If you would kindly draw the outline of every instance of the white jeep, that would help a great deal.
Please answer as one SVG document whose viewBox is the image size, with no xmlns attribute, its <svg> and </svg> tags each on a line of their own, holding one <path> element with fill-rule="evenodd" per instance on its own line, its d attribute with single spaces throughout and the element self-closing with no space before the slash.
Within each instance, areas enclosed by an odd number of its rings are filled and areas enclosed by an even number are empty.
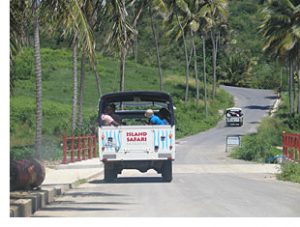
<svg viewBox="0 0 300 227">
<path fill-rule="evenodd" d="M 172 162 L 175 158 L 175 128 L 174 109 L 172 99 L 167 93 L 152 91 L 134 91 L 130 92 L 123 92 L 107 94 L 101 97 L 99 105 L 99 119 L 104 112 L 105 107 L 109 105 L 116 107 L 113 116 L 119 120 L 119 126 L 106 126 L 99 120 L 99 130 L 98 134 L 99 140 L 99 153 L 100 159 L 104 164 L 104 181 L 109 182 L 114 181 L 123 169 L 136 169 L 142 172 L 152 169 L 162 174 L 163 180 L 169 182 L 172 180 Z M 152 109 L 155 114 L 168 123 L 165 125 L 154 125 L 148 124 L 148 120 L 145 116 L 146 109 Z"/>
<path fill-rule="evenodd" d="M 226 109 L 226 124 L 227 126 L 234 125 L 242 126 L 243 124 L 243 117 L 244 115 L 241 108 L 234 107 Z"/>
</svg>

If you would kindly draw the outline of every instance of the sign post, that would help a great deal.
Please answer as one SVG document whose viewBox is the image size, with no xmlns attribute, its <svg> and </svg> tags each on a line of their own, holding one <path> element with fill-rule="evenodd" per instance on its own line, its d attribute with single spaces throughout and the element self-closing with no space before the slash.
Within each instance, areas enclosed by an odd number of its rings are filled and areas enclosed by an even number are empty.
<svg viewBox="0 0 300 227">
<path fill-rule="evenodd" d="M 241 135 L 227 135 L 226 138 L 226 152 L 230 151 L 232 148 L 236 147 L 240 147 L 241 145 Z"/>
</svg>

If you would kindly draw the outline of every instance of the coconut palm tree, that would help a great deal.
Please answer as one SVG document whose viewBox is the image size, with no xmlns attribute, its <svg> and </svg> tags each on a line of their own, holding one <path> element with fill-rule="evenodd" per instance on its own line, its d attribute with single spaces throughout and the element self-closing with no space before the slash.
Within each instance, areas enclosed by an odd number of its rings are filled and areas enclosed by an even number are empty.
<svg viewBox="0 0 300 227">
<path fill-rule="evenodd" d="M 14 88 L 15 76 L 13 70 L 11 70 L 13 68 L 14 62 L 16 56 L 24 45 L 26 45 L 27 44 L 23 41 L 25 40 L 24 35 L 24 30 L 23 21 L 27 21 L 26 17 L 26 11 L 24 10 L 26 7 L 26 2 L 24 1 L 12 0 L 10 1 L 10 71 L 10 93 L 12 96 L 14 92 Z"/>
<path fill-rule="evenodd" d="M 121 0 L 108 1 L 106 5 L 107 16 L 111 19 L 112 23 L 112 30 L 107 40 L 110 45 L 111 46 L 117 49 L 120 59 L 120 91 L 125 91 L 125 66 L 126 56 L 129 48 L 134 40 L 137 33 L 135 29 L 139 19 L 148 1 L 139 1 L 131 0 L 129 1 Z M 129 18 L 127 11 L 127 7 L 131 7 L 136 6 L 134 9 L 135 11 L 132 18 Z"/>
<path fill-rule="evenodd" d="M 40 51 L 39 20 L 39 13 L 38 9 L 40 2 L 39 0 L 35 0 L 33 3 L 32 7 L 34 22 L 33 21 L 34 41 L 34 59 L 35 65 L 36 87 L 36 125 L 35 146 L 35 156 L 39 161 L 41 157 L 42 141 L 42 75 L 41 58 Z"/>
<path fill-rule="evenodd" d="M 289 86 L 288 90 L 289 94 L 290 112 L 292 115 L 295 111 L 295 103 L 294 96 L 295 90 L 293 89 L 294 85 L 294 72 L 296 71 L 296 67 L 300 64 L 299 58 L 300 52 L 300 0 L 284 0 L 280 1 L 276 0 L 269 0 L 266 6 L 263 11 L 265 18 L 260 27 L 260 31 L 261 31 L 263 35 L 265 40 L 265 44 L 262 50 L 275 58 L 278 57 L 283 62 L 287 62 L 289 69 L 289 76 L 288 82 Z"/>
<path fill-rule="evenodd" d="M 76 31 L 73 38 L 72 47 L 72 57 L 73 75 L 73 87 L 72 106 L 72 117 L 71 124 L 72 134 L 73 134 L 76 128 L 76 120 L 77 106 L 77 102 L 78 84 L 78 80 L 77 76 L 78 72 L 77 67 L 77 60 L 78 42 L 77 33 Z"/>
<path fill-rule="evenodd" d="M 228 16 L 227 5 L 227 0 L 217 0 L 213 1 L 210 1 L 208 5 L 207 3 L 208 9 L 208 13 L 207 17 L 209 18 L 209 31 L 212 44 L 212 62 L 213 74 L 212 95 L 213 100 L 215 97 L 216 91 L 217 77 L 216 73 L 217 65 L 217 61 L 218 45 L 220 40 L 220 36 L 221 30 L 225 25 L 226 27 L 226 21 Z"/>
<path fill-rule="evenodd" d="M 185 69 L 186 75 L 186 82 L 185 95 L 184 99 L 186 104 L 188 100 L 189 88 L 189 79 L 190 75 L 189 64 L 189 59 L 187 43 L 186 38 L 186 31 L 185 31 L 188 21 L 186 18 L 190 18 L 191 13 L 189 7 L 188 3 L 184 0 L 168 0 L 170 1 L 165 1 L 168 6 L 169 10 L 169 15 L 168 22 L 171 24 L 175 16 L 175 19 L 179 28 L 177 29 L 173 27 L 170 31 L 175 30 L 177 35 L 176 36 L 176 40 L 178 40 L 181 36 L 183 42 L 184 50 L 186 65 Z"/>
<path fill-rule="evenodd" d="M 74 0 L 70 1 L 66 0 L 53 0 L 51 1 L 46 1 L 43 5 L 46 18 L 50 21 L 54 31 L 59 28 L 63 28 L 63 34 L 66 36 L 73 36 L 72 48 L 73 54 L 72 53 L 73 73 L 73 86 L 72 109 L 72 133 L 75 133 L 77 119 L 76 117 L 77 113 L 78 95 L 78 84 L 77 59 L 78 47 L 80 43 L 84 51 L 81 63 L 81 69 L 83 69 L 85 64 L 85 56 L 87 55 L 93 68 L 95 69 L 95 48 L 94 39 L 91 27 L 88 22 L 86 15 L 83 10 L 86 5 L 84 4 L 90 3 L 90 1 L 78 0 Z M 83 90 L 83 86 L 84 76 L 81 76 L 81 90 L 80 100 L 82 101 L 80 106 L 80 110 L 82 110 Z M 85 71 L 81 70 L 81 75 L 83 75 Z M 81 118 L 80 118 L 82 123 L 82 116 Z"/>
<path fill-rule="evenodd" d="M 211 16 L 214 15 L 220 15 L 222 11 L 226 2 L 225 0 L 209 1 L 208 0 L 200 1 L 196 0 L 192 1 L 174 0 L 176 1 L 169 1 L 169 5 L 173 5 L 173 8 L 177 9 L 182 16 L 182 21 L 179 20 L 178 13 L 177 15 L 177 19 L 180 30 L 176 32 L 178 38 L 182 36 L 185 48 L 186 64 L 186 83 L 185 102 L 188 98 L 188 93 L 189 87 L 188 83 L 189 79 L 189 63 L 187 55 L 187 51 L 185 39 L 185 34 L 191 33 L 191 40 L 193 53 L 195 58 L 197 57 L 194 38 L 194 33 L 201 32 L 201 38 L 203 41 L 203 45 L 205 48 L 205 42 L 207 35 L 208 31 L 212 28 L 214 23 L 217 24 L 214 20 L 216 20 L 218 16 Z M 206 115 L 207 113 L 207 88 L 206 71 L 206 66 L 205 55 L 206 57 L 205 49 L 203 49 L 203 54 L 204 58 L 203 60 L 204 68 L 205 99 L 205 103 Z M 197 62 L 194 58 L 194 66 L 196 81 L 196 93 L 197 103 L 199 100 L 199 86 L 197 68 Z M 216 58 L 217 49 L 214 49 L 214 55 Z"/>
<path fill-rule="evenodd" d="M 160 82 L 160 90 L 163 91 L 163 75 L 161 63 L 160 56 L 159 44 L 157 35 L 156 26 L 154 20 L 152 6 L 151 4 L 149 7 L 150 18 L 152 33 L 154 38 L 156 50 L 157 66 L 158 66 Z"/>
</svg>

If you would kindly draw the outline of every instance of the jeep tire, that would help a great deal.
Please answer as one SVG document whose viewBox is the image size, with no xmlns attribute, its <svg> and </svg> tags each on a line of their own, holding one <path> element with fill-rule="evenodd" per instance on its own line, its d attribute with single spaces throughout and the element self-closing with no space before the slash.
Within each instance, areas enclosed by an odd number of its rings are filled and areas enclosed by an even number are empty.
<svg viewBox="0 0 300 227">
<path fill-rule="evenodd" d="M 168 161 L 164 161 L 162 168 L 162 173 L 163 181 L 167 182 L 171 182 L 172 180 L 172 161 L 170 160 L 166 160 Z"/>
<path fill-rule="evenodd" d="M 114 168 L 114 165 L 111 163 L 105 163 L 104 166 L 104 181 L 107 182 L 113 182 L 117 177 L 117 172 Z"/>
</svg>

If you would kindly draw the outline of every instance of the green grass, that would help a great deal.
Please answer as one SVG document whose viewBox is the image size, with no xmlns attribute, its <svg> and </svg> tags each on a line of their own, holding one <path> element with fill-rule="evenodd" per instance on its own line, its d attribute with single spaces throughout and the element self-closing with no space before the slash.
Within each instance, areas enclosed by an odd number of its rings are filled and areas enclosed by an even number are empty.
<svg viewBox="0 0 300 227">
<path fill-rule="evenodd" d="M 282 171 L 281 173 L 277 175 L 277 179 L 285 181 L 289 181 L 297 183 L 300 183 L 300 164 L 298 163 L 285 163 L 281 165 L 281 169 Z"/>
<path fill-rule="evenodd" d="M 46 48 L 41 49 L 42 62 L 43 90 L 43 152 L 42 156 L 46 159 L 57 158 L 61 155 L 61 149 L 60 145 L 63 134 L 70 134 L 71 120 L 73 84 L 72 63 L 72 52 L 68 50 L 54 50 Z M 16 64 L 11 67 L 16 79 L 13 94 L 10 101 L 10 135 L 11 153 L 15 152 L 19 157 L 22 149 L 33 151 L 35 132 L 35 81 L 34 74 L 33 53 L 32 49 L 24 49 L 17 58 Z M 204 110 L 203 94 L 201 98 L 199 105 L 196 105 L 195 97 L 196 95 L 195 80 L 191 77 L 190 84 L 190 92 L 189 101 L 186 105 L 183 101 L 185 89 L 185 74 L 168 70 L 164 70 L 164 90 L 172 95 L 176 108 L 176 137 L 178 138 L 196 133 L 205 130 L 214 126 L 220 118 L 217 110 L 224 109 L 233 104 L 232 98 L 222 90 L 218 89 L 216 99 L 214 100 L 209 99 L 209 117 L 205 119 Z M 138 64 L 128 60 L 126 64 L 125 86 L 125 90 L 159 90 L 159 79 L 158 70 L 155 68 Z M 97 92 L 95 75 L 87 64 L 86 69 L 86 77 L 84 91 L 84 117 L 85 129 L 83 133 L 89 133 L 94 130 L 95 132 L 99 98 Z M 101 87 L 104 94 L 110 92 L 115 92 L 119 90 L 118 60 L 98 55 L 97 60 L 99 63 L 97 67 L 101 80 Z M 80 57 L 78 60 L 78 74 L 80 74 Z M 201 86 L 201 95 L 203 92 L 203 83 Z M 31 152 L 23 152 L 27 155 Z M 211 91 L 211 85 L 208 90 Z"/>
</svg>

